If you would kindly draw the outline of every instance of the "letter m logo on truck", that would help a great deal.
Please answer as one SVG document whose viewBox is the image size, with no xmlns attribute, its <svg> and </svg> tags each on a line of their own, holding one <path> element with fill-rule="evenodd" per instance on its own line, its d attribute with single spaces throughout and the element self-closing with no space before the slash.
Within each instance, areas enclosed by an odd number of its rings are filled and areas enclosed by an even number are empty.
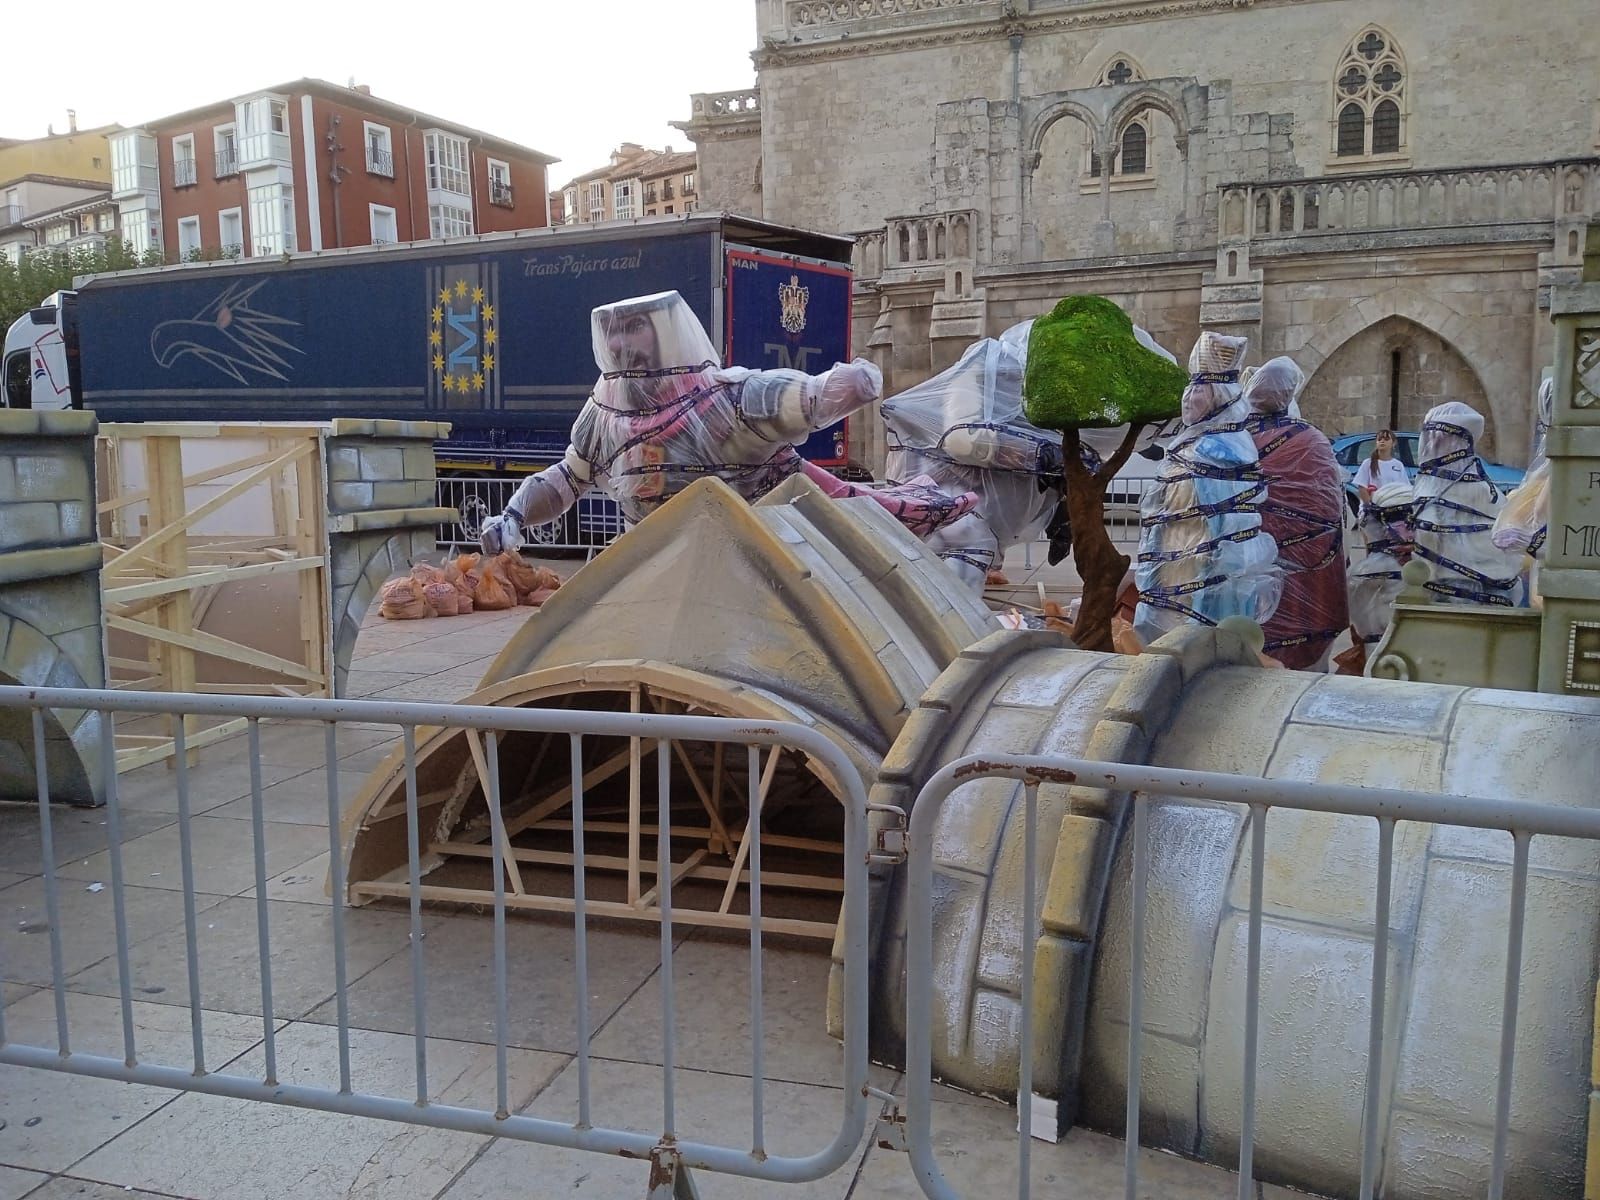
<svg viewBox="0 0 1600 1200">
<path fill-rule="evenodd" d="M 438 409 L 497 409 L 502 407 L 499 290 L 499 263 L 490 261 L 464 263 L 431 268 L 427 272 L 428 407 Z"/>
</svg>

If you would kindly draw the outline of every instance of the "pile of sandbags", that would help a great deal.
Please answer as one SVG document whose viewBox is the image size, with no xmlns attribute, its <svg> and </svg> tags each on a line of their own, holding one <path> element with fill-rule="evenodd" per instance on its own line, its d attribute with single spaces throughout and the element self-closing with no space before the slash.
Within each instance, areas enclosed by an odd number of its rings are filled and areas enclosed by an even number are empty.
<svg viewBox="0 0 1600 1200">
<path fill-rule="evenodd" d="M 520 605 L 539 607 L 561 586 L 560 577 L 553 571 L 529 564 L 512 552 L 490 558 L 477 554 L 465 554 L 452 558 L 442 568 L 418 562 L 407 575 L 386 582 L 379 591 L 380 615 L 388 620 L 409 620 L 468 614 L 476 610 L 501 611 Z"/>
</svg>

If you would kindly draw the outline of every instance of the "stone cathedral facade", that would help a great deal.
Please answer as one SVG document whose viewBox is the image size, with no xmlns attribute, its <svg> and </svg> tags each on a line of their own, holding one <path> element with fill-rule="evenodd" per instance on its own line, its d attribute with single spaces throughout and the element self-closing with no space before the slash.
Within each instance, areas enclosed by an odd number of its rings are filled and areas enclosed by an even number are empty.
<svg viewBox="0 0 1600 1200">
<path fill-rule="evenodd" d="M 1548 289 L 1576 278 L 1587 224 L 1600 218 L 1600 42 L 1576 0 L 989 0 L 758 0 L 757 89 L 695 95 L 684 130 L 698 143 L 704 203 L 793 225 L 857 235 L 855 347 L 882 365 L 891 390 L 905 389 L 952 362 L 969 343 L 1043 311 L 1064 293 L 1093 292 L 1111 296 L 1182 359 L 1203 326 L 1250 336 L 1253 361 L 1290 353 L 1310 376 L 1303 409 L 1331 435 L 1389 426 L 1415 430 L 1432 404 L 1459 398 L 1487 416 L 1486 454 L 1513 463 L 1526 459 L 1537 380 L 1553 358 Z M 882 429 L 862 420 L 851 438 L 856 458 L 881 470 Z"/>
</svg>

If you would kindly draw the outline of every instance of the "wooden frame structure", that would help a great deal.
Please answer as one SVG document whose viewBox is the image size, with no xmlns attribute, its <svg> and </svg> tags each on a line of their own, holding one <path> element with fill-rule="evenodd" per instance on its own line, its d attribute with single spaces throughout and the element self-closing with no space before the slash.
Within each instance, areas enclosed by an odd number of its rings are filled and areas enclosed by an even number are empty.
<svg viewBox="0 0 1600 1200">
<path fill-rule="evenodd" d="M 151 690 L 331 696 L 333 680 L 325 446 L 327 426 L 311 424 L 112 424 L 100 426 L 97 445 L 98 525 L 104 557 L 102 592 L 108 639 L 115 646 L 107 665 L 113 686 Z M 172 757 L 177 717 L 162 717 L 156 729 L 117 730 L 118 772 Z M 186 717 L 183 737 L 190 752 L 242 730 L 242 719 L 199 728 L 197 718 Z M 264 605 L 252 603 L 284 577 L 293 577 L 294 599 Z M 227 622 L 212 621 L 219 598 L 232 595 L 249 611 Z M 227 634 L 206 627 L 226 622 Z"/>
<path fill-rule="evenodd" d="M 585 896 L 589 915 L 645 922 L 660 922 L 658 860 L 644 845 L 658 837 L 657 797 L 650 796 L 658 744 L 652 739 L 586 738 L 582 773 L 581 836 L 576 835 L 571 762 L 546 769 L 552 749 L 565 735 L 543 734 L 522 772 L 521 787 L 506 787 L 506 764 L 498 763 L 502 785 L 501 861 L 492 868 L 502 873 L 507 909 L 572 914 L 575 900 L 530 889 L 522 867 L 571 869 L 581 853 L 587 880 L 608 876 L 620 884 L 618 897 Z M 746 771 L 737 746 L 669 741 L 674 762 L 672 842 L 694 846 L 672 865 L 673 923 L 723 929 L 749 929 L 748 909 L 735 904 L 742 889 L 748 892 L 752 843 Z M 485 798 L 491 777 L 486 745 L 476 732 L 463 730 L 472 762 L 451 785 L 418 796 L 418 812 L 438 811 L 422 830 L 424 861 L 435 868 L 451 859 L 489 861 L 496 857 Z M 841 897 L 843 840 L 776 833 L 763 822 L 758 838 L 764 860 L 769 850 L 793 860 L 761 868 L 762 889 Z M 766 753 L 757 779 L 758 803 L 763 819 L 819 792 L 835 803 L 825 784 L 790 752 L 778 746 Z M 638 682 L 623 686 L 632 712 L 725 714 Z M 836 910 L 821 918 L 764 914 L 761 927 L 770 932 L 832 941 L 838 923 Z M 478 886 L 423 884 L 419 894 L 427 901 L 493 905 L 493 879 Z M 351 881 L 348 889 L 353 900 L 409 897 L 409 882 L 399 878 Z M 365 827 L 407 818 L 404 790 L 365 818 Z M 713 884 L 714 908 L 695 904 L 696 895 L 677 890 L 682 883 Z"/>
</svg>

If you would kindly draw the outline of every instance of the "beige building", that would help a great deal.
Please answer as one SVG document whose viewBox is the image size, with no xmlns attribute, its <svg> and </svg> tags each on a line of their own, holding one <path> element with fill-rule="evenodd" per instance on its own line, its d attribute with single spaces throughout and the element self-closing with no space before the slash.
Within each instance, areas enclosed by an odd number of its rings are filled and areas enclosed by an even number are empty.
<svg viewBox="0 0 1600 1200">
<path fill-rule="evenodd" d="M 609 165 L 579 176 L 568 183 L 559 192 L 559 204 L 553 198 L 552 209 L 561 211 L 563 224 L 574 224 L 693 212 L 699 208 L 698 157 L 694 151 L 654 150 L 632 143 L 625 143 L 611 154 Z"/>
<path fill-rule="evenodd" d="M 757 89 L 696 96 L 686 130 L 700 150 L 705 204 L 859 236 L 856 344 L 877 357 L 896 391 L 947 365 L 971 341 L 1041 312 L 1065 292 L 1100 292 L 1118 301 L 1172 350 L 1185 355 L 1202 325 L 1250 335 L 1253 360 L 1291 353 L 1312 378 L 1303 407 L 1332 434 L 1392 425 L 1415 430 L 1428 406 L 1453 397 L 1486 413 L 1490 453 L 1513 462 L 1527 455 L 1533 386 L 1552 356 L 1547 309 L 1549 285 L 1575 278 L 1585 228 L 1600 208 L 1600 42 L 1581 34 L 1570 0 L 1459 0 L 1380 5 L 1344 0 L 945 0 L 758 0 Z M 856 453 L 871 466 L 881 465 L 881 431 L 865 429 Z"/>
</svg>

